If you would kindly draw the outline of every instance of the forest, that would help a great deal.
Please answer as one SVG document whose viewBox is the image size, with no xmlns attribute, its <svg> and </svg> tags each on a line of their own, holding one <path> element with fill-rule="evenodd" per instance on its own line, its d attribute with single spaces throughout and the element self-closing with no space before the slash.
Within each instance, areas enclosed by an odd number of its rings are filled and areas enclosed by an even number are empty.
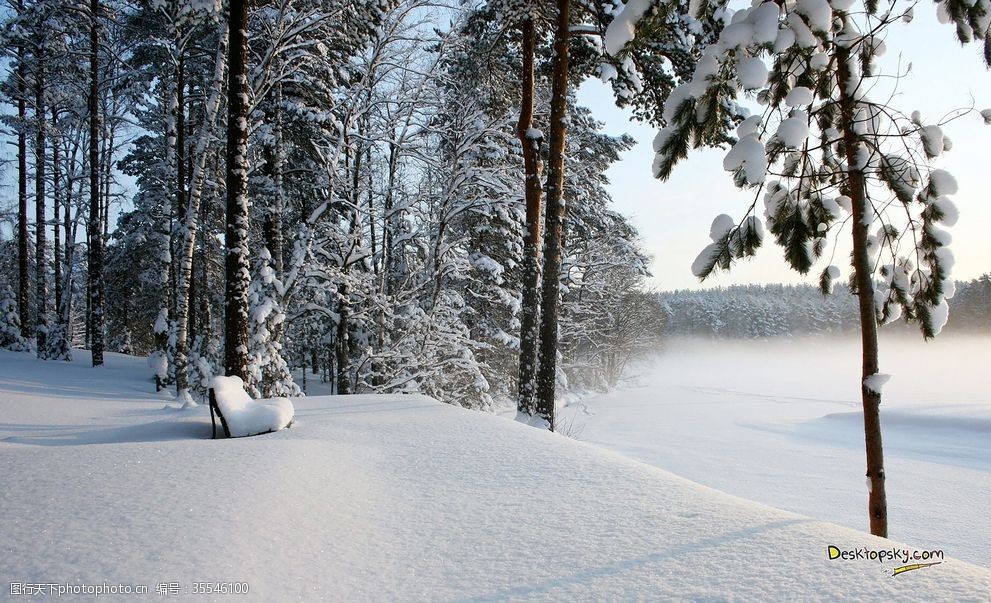
<svg viewBox="0 0 991 603">
<path fill-rule="evenodd" d="M 12 111 L 3 121 L 16 142 L 19 207 L 9 204 L 3 219 L 14 227 L 0 250 L 0 269 L 7 275 L 5 320 L 40 357 L 65 361 L 74 347 L 122 352 L 148 356 L 160 388 L 174 388 L 181 399 L 202 399 L 211 377 L 230 365 L 223 353 L 236 347 L 247 385 L 258 395 L 297 395 L 290 370 L 320 367 L 339 393 L 419 391 L 459 405 L 481 408 L 516 397 L 522 325 L 539 329 L 535 309 L 537 263 L 524 197 L 523 177 L 548 155 L 541 130 L 549 130 L 553 47 L 547 34 L 551 15 L 534 15 L 542 34 L 523 46 L 509 6 L 437 7 L 435 2 L 277 2 L 249 6 L 244 40 L 235 40 L 221 5 L 210 2 L 21 2 L 8 12 L 5 45 L 11 68 L 2 92 Z M 604 172 L 633 141 L 605 134 L 589 109 L 576 105 L 573 85 L 561 98 L 570 116 L 562 173 L 567 245 L 560 257 L 559 355 L 562 381 L 600 383 L 613 354 L 656 327 L 657 314 L 643 287 L 648 261 L 629 222 L 611 208 Z M 569 75 L 576 80 L 601 70 L 602 53 L 591 37 L 576 37 Z M 243 313 L 236 346 L 226 345 L 225 313 Z M 618 100 L 651 111 L 657 99 L 622 97 L 626 82 L 616 82 Z M 520 123 L 521 80 L 529 81 L 530 116 Z M 240 68 L 245 89 L 230 98 L 227 73 Z M 599 10 L 580 16 L 602 30 L 610 16 Z M 232 170 L 226 157 L 236 141 L 243 166 Z M 229 63 L 230 45 L 242 45 L 244 65 Z M 238 248 L 242 262 L 231 270 L 224 249 Z M 232 100 L 243 102 L 243 118 L 231 119 Z M 669 85 L 673 76 L 659 70 L 654 76 Z M 242 213 L 230 223 L 231 199 Z M 629 320 L 643 327 L 626 333 Z M 673 49 L 689 58 L 689 47 Z"/>
<path fill-rule="evenodd" d="M 8 3 L 3 30 L 7 74 L 2 89 L 5 134 L 16 148 L 16 199 L 3 207 L 10 234 L 0 242 L 6 346 L 35 351 L 40 359 L 68 360 L 74 347 L 90 349 L 97 366 L 105 350 L 148 356 L 158 389 L 173 389 L 181 401 L 202 400 L 214 374 L 239 374 L 254 395 L 298 395 L 292 371 L 317 371 L 339 393 L 416 391 L 459 405 L 486 409 L 507 401 L 552 423 L 556 389 L 614 385 L 625 360 L 652 347 L 660 333 L 666 307 L 646 287 L 650 262 L 630 221 L 612 208 L 605 173 L 634 142 L 627 136 L 607 136 L 592 110 L 576 103 L 577 85 L 591 77 L 609 83 L 616 104 L 658 128 L 656 176 L 665 179 L 689 147 L 733 145 L 724 165 L 741 187 L 764 190 L 767 226 L 795 270 L 807 273 L 829 235 L 848 221 L 840 219 L 863 182 L 835 182 L 837 158 L 858 152 L 845 135 L 883 138 L 879 111 L 866 131 L 858 114 L 843 124 L 845 96 L 812 111 L 826 138 L 840 135 L 833 144 L 796 151 L 811 134 L 798 107 L 813 102 L 810 78 L 836 59 L 816 50 L 818 32 L 830 38 L 821 7 L 802 6 L 779 27 L 767 10 L 729 24 L 726 5 L 655 7 L 648 1 L 540 3 L 517 0 L 438 3 L 432 0 L 223 2 L 213 1 L 21 0 Z M 907 205 L 918 190 L 921 212 L 903 231 L 883 220 L 878 235 L 854 232 L 858 248 L 889 249 L 891 260 L 873 262 L 878 279 L 877 320 L 918 319 L 929 338 L 945 323 L 944 286 L 953 260 L 935 223 L 956 221 L 953 178 L 939 169 L 923 184 L 926 161 L 949 147 L 938 124 L 923 124 L 915 115 L 902 136 L 916 139 L 926 154 L 895 155 L 877 147 L 876 179 Z M 764 239 L 764 224 L 752 211 L 738 223 L 724 214 L 713 223 L 712 242 L 691 267 L 700 279 L 753 253 Z M 752 134 L 759 123 L 739 101 L 736 86 L 778 113 L 778 129 L 766 146 Z M 769 73 L 748 50 L 732 51 L 719 78 L 717 58 L 730 41 L 792 52 Z M 877 75 L 870 54 L 884 50 L 865 35 L 856 79 Z M 985 21 L 965 11 L 954 18 L 971 29 Z M 840 270 L 829 265 L 819 280 L 828 291 Z M 777 162 L 782 180 L 764 186 L 765 172 Z M 910 232 L 915 239 L 915 261 L 899 247 Z M 880 217 L 889 202 L 866 196 Z M 865 255 L 855 278 L 871 279 Z M 818 169 L 810 158 L 817 149 L 827 150 Z M 884 27 L 896 18 L 867 12 Z M 843 196 L 824 197 L 831 185 Z"/>
</svg>

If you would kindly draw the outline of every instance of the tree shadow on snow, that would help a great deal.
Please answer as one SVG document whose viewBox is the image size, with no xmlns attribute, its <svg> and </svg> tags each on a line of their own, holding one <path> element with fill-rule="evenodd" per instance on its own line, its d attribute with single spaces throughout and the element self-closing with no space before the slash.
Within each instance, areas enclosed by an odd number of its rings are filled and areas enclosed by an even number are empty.
<svg viewBox="0 0 991 603">
<path fill-rule="evenodd" d="M 51 433 L 4 437 L 0 442 L 18 444 L 41 446 L 69 446 L 122 443 L 154 442 L 209 439 L 212 434 L 212 426 L 208 421 L 198 420 L 165 420 L 133 425 L 115 426 L 70 426 L 46 427 L 42 429 L 24 429 L 29 426 L 10 424 L 0 424 L 0 431 L 58 431 L 58 433 Z"/>
<path fill-rule="evenodd" d="M 736 541 L 749 539 L 765 532 L 814 521 L 807 518 L 796 518 L 771 522 L 745 528 L 677 546 L 651 554 L 633 558 L 620 560 L 610 564 L 584 569 L 576 573 L 526 585 L 519 586 L 465 600 L 466 602 L 518 599 L 525 599 L 548 594 L 556 589 L 576 586 L 638 570 L 655 563 L 669 559 L 731 544 Z"/>
</svg>

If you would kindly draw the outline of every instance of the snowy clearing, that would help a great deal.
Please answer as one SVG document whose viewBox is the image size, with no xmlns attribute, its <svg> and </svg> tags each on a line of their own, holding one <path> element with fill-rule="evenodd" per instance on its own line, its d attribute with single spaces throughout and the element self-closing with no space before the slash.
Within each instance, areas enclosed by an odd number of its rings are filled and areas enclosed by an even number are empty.
<svg viewBox="0 0 991 603">
<path fill-rule="evenodd" d="M 259 437 L 211 441 L 207 407 L 179 410 L 153 395 L 144 360 L 109 354 L 104 369 L 88 368 L 84 352 L 57 373 L 28 355 L 0 351 L 0 458 L 5 459 L 0 485 L 4 540 L 0 548 L 0 574 L 10 581 L 147 584 L 177 581 L 185 588 L 195 581 L 248 581 L 251 600 L 512 600 L 641 599 L 722 600 L 867 599 L 982 600 L 991 589 L 991 571 L 957 560 L 892 578 L 892 562 L 827 560 L 827 547 L 889 549 L 893 542 L 720 493 L 611 452 L 482 413 L 459 409 L 419 396 L 361 396 L 296 398 L 296 423 L 289 429 Z"/>
<path fill-rule="evenodd" d="M 798 338 L 757 341 L 672 340 L 656 363 L 627 390 L 591 397 L 569 406 L 563 419 L 580 440 L 594 443 L 717 489 L 783 509 L 867 531 L 867 492 L 864 474 L 864 439 L 859 387 L 860 344 L 856 339 Z M 991 507 L 991 374 L 987 369 L 988 338 L 951 336 L 925 343 L 916 337 L 891 333 L 881 339 L 881 369 L 893 376 L 884 389 L 882 414 L 891 537 L 929 548 L 942 548 L 949 555 L 988 567 L 991 563 L 991 518 L 983 510 Z"/>
</svg>

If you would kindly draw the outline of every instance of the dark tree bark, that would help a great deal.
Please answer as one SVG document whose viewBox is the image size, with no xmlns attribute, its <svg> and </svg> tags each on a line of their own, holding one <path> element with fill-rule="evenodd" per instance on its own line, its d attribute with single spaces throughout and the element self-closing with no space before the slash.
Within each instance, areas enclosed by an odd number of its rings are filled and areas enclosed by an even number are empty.
<svg viewBox="0 0 991 603">
<path fill-rule="evenodd" d="M 570 0 L 557 0 L 558 12 L 554 44 L 555 53 L 552 88 L 546 210 L 545 221 L 543 271 L 539 355 L 539 366 L 537 376 L 537 414 L 549 422 L 549 430 L 554 431 L 558 335 L 558 316 L 560 301 L 560 276 L 566 207 L 564 196 L 564 158 L 567 130 L 567 97 L 569 85 L 570 39 Z"/>
<path fill-rule="evenodd" d="M 248 347 L 248 288 L 250 281 L 248 258 L 248 241 L 249 217 L 247 197 L 247 142 L 248 136 L 247 91 L 247 41 L 245 35 L 247 28 L 247 9 L 245 0 L 231 0 L 230 5 L 229 22 L 228 73 L 227 99 L 228 103 L 226 167 L 227 201 L 226 205 L 225 310 L 225 373 L 230 376 L 236 375 L 247 381 Z"/>
<path fill-rule="evenodd" d="M 52 179 L 53 185 L 52 189 L 53 203 L 53 248 L 56 321 L 61 325 L 62 289 L 62 258 L 60 228 L 59 212 L 62 195 L 62 183 L 58 134 L 58 112 L 56 106 L 51 106 L 51 125 L 55 137 L 52 141 Z"/>
<path fill-rule="evenodd" d="M 340 284 L 338 289 L 339 301 L 338 309 L 339 319 L 337 325 L 335 341 L 335 362 L 337 370 L 336 380 L 337 384 L 336 394 L 351 394 L 351 387 L 349 369 L 349 339 L 348 324 L 350 312 L 350 294 L 348 285 L 346 281 Z"/>
<path fill-rule="evenodd" d="M 539 147 L 542 141 L 533 131 L 534 89 L 535 24 L 532 14 L 522 24 L 522 47 L 523 61 L 520 116 L 517 126 L 517 135 L 521 142 L 524 162 L 526 218 L 527 231 L 524 241 L 522 308 L 520 335 L 518 411 L 531 415 L 537 412 L 536 391 L 537 354 L 539 341 L 540 307 L 539 301 L 542 223 L 542 196 L 540 156 Z"/>
<path fill-rule="evenodd" d="M 280 120 L 276 112 L 269 112 L 266 117 L 274 124 L 273 143 L 263 145 L 263 155 L 265 160 L 264 171 L 269 188 L 269 207 L 265 208 L 263 231 L 266 246 L 272 258 L 271 265 L 277 277 L 282 279 L 284 268 L 282 214 L 283 210 L 282 195 L 281 136 Z"/>
<path fill-rule="evenodd" d="M 18 171 L 18 306 L 21 335 L 30 339 L 31 333 L 29 307 L 29 243 L 27 209 L 27 147 L 25 127 L 26 123 L 26 92 L 25 45 L 21 42 L 18 46 L 17 50 L 18 138 L 17 136 Z M 24 13 L 23 0 L 18 0 L 17 9 L 19 15 Z"/>
<path fill-rule="evenodd" d="M 36 228 L 35 239 L 36 281 L 35 299 L 36 307 L 36 347 L 37 357 L 44 359 L 48 358 L 47 339 L 50 322 L 48 311 L 46 232 L 47 225 L 46 212 L 46 132 L 45 79 L 45 53 L 44 40 L 37 44 L 35 62 L 35 107 L 36 127 L 35 150 L 35 195 L 36 213 L 35 220 Z"/>
<path fill-rule="evenodd" d="M 868 251 L 868 229 L 864 218 L 871 209 L 866 198 L 866 186 L 863 171 L 852 168 L 857 151 L 857 136 L 854 129 L 856 121 L 856 103 L 847 93 L 847 85 L 851 77 L 847 61 L 851 60 L 849 50 L 842 46 L 836 46 L 840 98 L 840 118 L 844 149 L 850 169 L 848 173 L 848 193 L 851 199 L 853 212 L 852 228 L 853 236 L 853 252 L 852 256 L 858 300 L 862 341 L 862 401 L 864 418 L 867 476 L 870 481 L 869 506 L 870 530 L 873 535 L 884 537 L 888 535 L 885 477 L 879 410 L 881 396 L 864 385 L 863 380 L 878 372 L 878 330 L 871 263 Z"/>
<path fill-rule="evenodd" d="M 101 225 L 100 144 L 101 134 L 98 98 L 99 90 L 99 35 L 98 30 L 99 0 L 90 0 L 91 20 L 90 26 L 89 87 L 88 111 L 89 123 L 89 160 L 90 196 L 88 226 L 88 266 L 89 334 L 93 366 L 103 365 L 104 343 L 104 314 L 103 237 Z"/>
</svg>

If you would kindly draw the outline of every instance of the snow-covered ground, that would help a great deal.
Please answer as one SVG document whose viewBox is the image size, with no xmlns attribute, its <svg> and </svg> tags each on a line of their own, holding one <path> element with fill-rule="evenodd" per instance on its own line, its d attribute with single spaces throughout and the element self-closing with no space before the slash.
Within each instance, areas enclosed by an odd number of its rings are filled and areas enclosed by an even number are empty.
<svg viewBox="0 0 991 603">
<path fill-rule="evenodd" d="M 566 408 L 563 420 L 578 439 L 594 443 L 708 486 L 773 506 L 861 530 L 867 530 L 865 459 L 859 387 L 859 340 L 811 338 L 747 342 L 680 340 L 670 342 L 661 357 L 625 390 L 589 398 Z M 883 390 L 882 417 L 891 538 L 938 549 L 958 558 L 991 568 L 991 446 L 991 337 L 943 336 L 927 343 L 901 333 L 881 337 L 881 371 L 893 375 Z"/>
<path fill-rule="evenodd" d="M 950 558 L 937 566 L 892 576 L 896 562 L 827 559 L 827 547 L 891 549 L 893 542 L 728 495 L 603 449 L 489 415 L 448 406 L 420 396 L 362 396 L 297 398 L 294 427 L 258 437 L 212 441 L 206 407 L 178 410 L 153 393 L 144 360 L 109 354 L 105 368 L 87 368 L 85 355 L 69 366 L 38 362 L 26 354 L 0 352 L 0 571 L 3 582 L 147 585 L 154 597 L 158 583 L 177 583 L 184 599 L 231 600 L 235 597 L 192 595 L 193 583 L 248 582 L 250 600 L 459 600 L 891 600 L 981 601 L 991 592 L 991 570 Z M 745 459 L 723 459 L 742 468 L 720 473 L 746 480 Z M 965 500 L 958 512 L 976 520 L 977 502 Z M 683 445 L 684 457 L 719 452 Z M 709 425 L 698 424 L 695 435 L 704 443 Z M 753 423 L 776 425 L 773 420 L 754 416 Z M 780 399 L 776 404 L 787 407 L 800 401 Z"/>
</svg>

